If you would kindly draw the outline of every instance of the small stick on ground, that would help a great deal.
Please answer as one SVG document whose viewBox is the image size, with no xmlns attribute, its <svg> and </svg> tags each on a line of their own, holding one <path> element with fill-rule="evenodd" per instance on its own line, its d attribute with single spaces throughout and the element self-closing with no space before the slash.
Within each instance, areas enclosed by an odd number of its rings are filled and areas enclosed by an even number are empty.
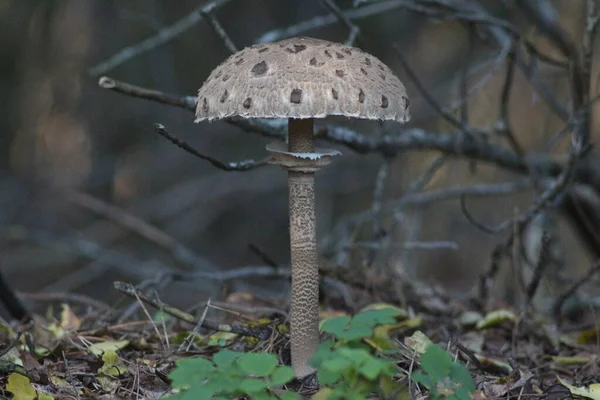
<svg viewBox="0 0 600 400">
<path fill-rule="evenodd" d="M 120 292 L 163 311 L 185 322 L 195 325 L 199 321 L 196 317 L 183 311 L 163 303 L 160 304 L 154 300 L 139 292 L 133 285 L 119 281 L 113 283 L 114 288 Z M 206 320 L 202 321 L 202 327 L 208 329 L 239 334 L 239 335 L 253 337 L 263 340 L 269 339 L 271 335 L 271 329 L 267 328 L 252 328 L 233 325 L 216 323 Z"/>
</svg>

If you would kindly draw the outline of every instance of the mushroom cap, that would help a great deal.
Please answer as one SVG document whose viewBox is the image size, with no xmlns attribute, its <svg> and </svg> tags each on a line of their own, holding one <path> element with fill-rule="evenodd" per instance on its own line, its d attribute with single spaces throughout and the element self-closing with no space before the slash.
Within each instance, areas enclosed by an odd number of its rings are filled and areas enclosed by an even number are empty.
<svg viewBox="0 0 600 400">
<path fill-rule="evenodd" d="M 253 45 L 234 54 L 214 69 L 199 91 L 196 112 L 196 122 L 237 116 L 247 118 L 323 118 L 329 115 L 339 115 L 356 118 L 407 122 L 409 118 L 409 101 L 405 87 L 389 68 L 377 58 L 357 48 L 323 40 L 305 37 L 297 37 L 277 42 Z"/>
</svg>

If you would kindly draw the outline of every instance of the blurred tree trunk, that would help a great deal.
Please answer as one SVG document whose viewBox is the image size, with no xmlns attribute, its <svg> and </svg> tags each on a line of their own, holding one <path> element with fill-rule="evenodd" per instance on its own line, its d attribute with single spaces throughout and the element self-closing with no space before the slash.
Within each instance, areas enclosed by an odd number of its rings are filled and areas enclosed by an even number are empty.
<svg viewBox="0 0 600 400">
<path fill-rule="evenodd" d="M 20 68 L 24 51 L 24 41 L 27 35 L 30 20 L 36 8 L 42 5 L 48 6 L 52 3 L 41 0 L 32 0 L 28 1 L 16 0 L 4 0 L 0 6 L 0 92 L 3 98 L 3 104 L 0 108 L 0 170 L 8 169 L 11 144 L 15 130 L 18 125 L 18 119 L 14 117 L 18 107 L 16 100 L 18 89 L 22 79 L 22 72 Z"/>
</svg>

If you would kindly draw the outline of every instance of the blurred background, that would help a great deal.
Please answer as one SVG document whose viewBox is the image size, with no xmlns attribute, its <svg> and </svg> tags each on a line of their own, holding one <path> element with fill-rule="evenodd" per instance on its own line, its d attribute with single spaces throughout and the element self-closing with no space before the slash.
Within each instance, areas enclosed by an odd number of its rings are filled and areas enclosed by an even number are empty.
<svg viewBox="0 0 600 400">
<path fill-rule="evenodd" d="M 190 251 L 199 270 L 218 271 L 266 264 L 251 246 L 261 249 L 274 263 L 289 264 L 286 175 L 276 165 L 243 172 L 224 172 L 182 151 L 154 133 L 153 123 L 162 123 L 175 135 L 205 153 L 224 161 L 264 158 L 270 139 L 222 122 L 196 124 L 190 111 L 100 89 L 97 80 L 104 75 L 129 83 L 174 94 L 193 96 L 213 69 L 231 54 L 205 19 L 190 24 L 164 43 L 159 43 L 108 69 L 105 60 L 198 14 L 205 1 L 3 0 L 0 5 L 0 268 L 11 285 L 20 292 L 31 307 L 44 306 L 26 293 L 79 293 L 110 303 L 122 297 L 111 288 L 114 279 L 136 283 L 155 278 L 167 269 L 187 269 L 173 255 L 176 249 Z M 474 163 L 455 154 L 444 156 L 438 151 L 423 149 L 401 151 L 390 160 L 379 154 L 359 154 L 346 147 L 328 143 L 344 154 L 317 175 L 318 229 L 324 261 L 348 268 L 389 268 L 400 278 L 437 284 L 454 293 L 467 295 L 488 263 L 491 251 L 507 234 L 486 234 L 469 222 L 461 210 L 459 199 L 393 208 L 392 203 L 415 189 L 425 191 L 464 185 L 502 183 L 525 178 L 487 162 Z M 455 129 L 434 110 L 414 84 L 392 46 L 396 45 L 429 93 L 452 114 L 460 119 L 462 83 L 468 66 L 468 109 L 470 126 L 492 131 L 498 119 L 507 66 L 485 24 L 468 24 L 456 19 L 435 19 L 411 9 L 408 5 L 439 8 L 443 1 L 369 1 L 356 5 L 351 0 L 338 0 L 334 3 L 361 30 L 356 45 L 384 61 L 404 81 L 410 97 L 412 121 L 407 125 L 336 119 L 327 120 L 369 136 L 401 134 L 404 129 L 418 128 L 443 135 Z M 238 49 L 266 40 L 290 36 L 282 28 L 299 26 L 295 34 L 341 42 L 348 40 L 349 28 L 320 0 L 230 0 L 212 11 Z M 511 129 L 523 150 L 563 160 L 570 142 L 568 134 L 560 137 L 552 152 L 546 145 L 565 123 L 541 97 L 523 70 L 516 68 L 509 104 Z M 468 198 L 469 212 L 484 224 L 495 225 L 526 209 L 537 193 L 526 187 L 512 194 Z M 512 1 L 456 3 L 477 4 L 493 17 L 508 21 L 544 54 L 564 62 L 564 55 L 523 14 Z M 582 275 L 593 259 L 562 215 L 555 218 L 563 267 L 573 276 Z M 173 283 L 160 292 L 163 299 L 181 307 L 223 295 L 223 282 L 210 279 Z M 581 46 L 586 22 L 587 0 L 550 1 L 565 35 Z M 568 72 L 563 68 L 537 62 L 534 75 L 566 109 L 570 100 Z M 244 278 L 225 282 L 229 293 L 251 291 L 266 299 L 287 297 L 287 280 Z M 509 300 L 515 272 L 505 263 L 494 291 L 499 301 Z M 384 213 L 357 224 L 354 216 L 372 212 L 378 176 L 385 178 L 379 187 Z M 137 230 L 124 228 L 120 222 L 126 215 L 157 229 L 145 237 Z M 370 251 L 367 244 L 378 238 L 378 223 L 386 234 L 385 250 Z M 510 150 L 506 139 L 490 136 L 485 140 Z M 435 242 L 441 246 L 410 246 L 405 243 Z M 597 138 L 593 111 L 590 130 L 593 141 Z M 594 92 L 598 83 L 593 69 L 590 90 Z"/>
</svg>

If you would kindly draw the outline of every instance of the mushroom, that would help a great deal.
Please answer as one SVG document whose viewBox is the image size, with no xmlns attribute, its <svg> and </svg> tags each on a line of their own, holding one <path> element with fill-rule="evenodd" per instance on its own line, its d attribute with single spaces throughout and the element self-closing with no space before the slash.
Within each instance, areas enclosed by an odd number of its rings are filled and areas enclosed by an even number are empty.
<svg viewBox="0 0 600 400">
<path fill-rule="evenodd" d="M 290 317 L 291 333 L 291 360 L 296 376 L 301 378 L 315 371 L 308 363 L 319 343 L 318 260 L 316 229 L 314 174 L 340 152 L 336 150 L 315 148 L 313 129 L 314 118 L 324 118 L 330 115 L 340 115 L 348 117 L 405 122 L 409 121 L 409 100 L 404 86 L 388 67 L 375 57 L 357 48 L 327 41 L 304 37 L 297 37 L 278 42 L 253 45 L 234 54 L 214 69 L 199 91 L 197 101 L 196 122 L 231 117 L 254 118 L 288 118 L 288 146 L 281 142 L 268 144 L 267 149 L 271 155 L 271 163 L 281 165 L 288 173 L 292 288 Z"/>
</svg>

